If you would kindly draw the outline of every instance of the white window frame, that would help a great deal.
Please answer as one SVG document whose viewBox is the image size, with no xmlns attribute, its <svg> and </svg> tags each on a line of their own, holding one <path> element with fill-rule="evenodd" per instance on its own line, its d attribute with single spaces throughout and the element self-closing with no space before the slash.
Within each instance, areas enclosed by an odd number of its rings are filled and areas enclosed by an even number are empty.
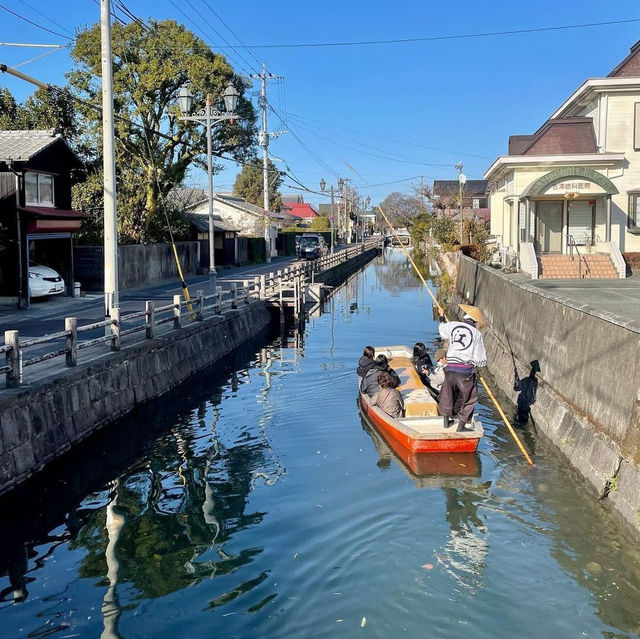
<svg viewBox="0 0 640 639">
<path fill-rule="evenodd" d="M 53 208 L 55 205 L 55 180 L 53 175 L 44 173 L 38 173 L 33 171 L 25 172 L 25 203 L 28 207 L 29 205 L 43 207 L 49 207 Z M 29 200 L 27 195 L 26 180 L 28 175 L 32 175 L 36 176 L 37 194 L 37 201 Z M 44 180 L 44 178 L 48 178 L 51 183 L 51 202 L 41 202 L 41 184 Z"/>
<path fill-rule="evenodd" d="M 640 102 L 636 102 L 634 105 L 634 118 L 633 137 L 633 147 L 635 151 L 640 151 Z"/>
</svg>

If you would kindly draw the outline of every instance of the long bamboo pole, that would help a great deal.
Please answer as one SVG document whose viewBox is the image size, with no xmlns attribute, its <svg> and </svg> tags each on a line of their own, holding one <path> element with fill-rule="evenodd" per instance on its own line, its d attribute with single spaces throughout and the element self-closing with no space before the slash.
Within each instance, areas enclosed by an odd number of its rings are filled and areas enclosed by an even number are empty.
<svg viewBox="0 0 640 639">
<path fill-rule="evenodd" d="M 489 396 L 493 402 L 507 428 L 529 464 L 533 466 L 534 464 L 500 405 L 494 395 L 489 388 L 484 378 L 478 372 L 478 376 Z M 403 249 L 413 267 L 420 278 L 424 286 L 439 310 L 445 311 L 438 302 L 435 296 L 428 286 L 424 278 L 418 269 L 410 254 L 398 236 L 393 225 L 380 206 L 377 206 L 386 222 L 391 229 L 399 244 Z M 445 313 L 444 317 L 448 322 L 449 320 Z"/>
</svg>

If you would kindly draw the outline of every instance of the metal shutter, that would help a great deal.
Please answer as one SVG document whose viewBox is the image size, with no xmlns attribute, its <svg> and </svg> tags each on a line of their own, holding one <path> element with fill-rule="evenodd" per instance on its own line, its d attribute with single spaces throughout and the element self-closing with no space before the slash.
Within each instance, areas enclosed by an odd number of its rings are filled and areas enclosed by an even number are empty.
<svg viewBox="0 0 640 639">
<path fill-rule="evenodd" d="M 593 207 L 587 202 L 579 201 L 579 202 L 569 202 L 569 234 L 573 236 L 575 243 L 579 245 L 585 245 L 587 237 L 591 243 L 593 231 Z"/>
</svg>

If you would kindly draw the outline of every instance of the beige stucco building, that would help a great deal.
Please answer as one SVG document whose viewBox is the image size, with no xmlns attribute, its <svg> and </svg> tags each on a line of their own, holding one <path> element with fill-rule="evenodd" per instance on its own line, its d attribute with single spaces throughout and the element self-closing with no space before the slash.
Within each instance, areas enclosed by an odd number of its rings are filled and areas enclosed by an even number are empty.
<svg viewBox="0 0 640 639">
<path fill-rule="evenodd" d="M 640 252 L 640 41 L 632 47 L 629 55 L 605 78 L 588 79 L 569 97 L 533 135 L 510 136 L 508 155 L 497 157 L 485 174 L 490 192 L 491 231 L 497 238 L 503 263 L 517 262 L 519 268 L 535 277 L 544 276 L 546 261 L 552 256 L 556 265 L 561 255 L 588 256 L 596 253 L 609 256 L 613 273 L 624 278 L 626 270 L 622 252 Z"/>
</svg>

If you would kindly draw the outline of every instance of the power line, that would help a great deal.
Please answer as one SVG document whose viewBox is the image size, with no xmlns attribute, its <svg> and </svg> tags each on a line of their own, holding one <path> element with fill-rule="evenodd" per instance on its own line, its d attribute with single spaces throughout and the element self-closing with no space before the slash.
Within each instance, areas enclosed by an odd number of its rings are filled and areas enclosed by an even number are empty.
<svg viewBox="0 0 640 639">
<path fill-rule="evenodd" d="M 577 24 L 523 29 L 450 35 L 446 36 L 435 36 L 412 38 L 405 38 L 378 40 L 330 42 L 304 43 L 260 44 L 248 45 L 254 48 L 309 48 L 332 47 L 361 46 L 395 44 L 404 44 L 439 41 L 505 36 L 578 29 L 640 22 L 640 17 L 620 20 Z"/>
<path fill-rule="evenodd" d="M 54 31 L 35 22 L 13 11 L 0 3 L 0 8 L 4 10 L 22 20 L 34 26 L 50 33 L 66 39 L 70 41 L 74 41 L 74 38 L 64 34 Z"/>
<path fill-rule="evenodd" d="M 36 8 L 32 6 L 23 0 L 20 0 L 22 4 L 41 16 L 47 20 L 67 33 L 71 35 L 71 31 L 48 16 Z"/>
<path fill-rule="evenodd" d="M 261 62 L 257 57 L 242 40 L 210 5 L 207 0 L 203 0 L 204 4 L 209 10 L 227 29 L 238 41 L 241 45 L 253 58 L 260 66 Z"/>
</svg>

